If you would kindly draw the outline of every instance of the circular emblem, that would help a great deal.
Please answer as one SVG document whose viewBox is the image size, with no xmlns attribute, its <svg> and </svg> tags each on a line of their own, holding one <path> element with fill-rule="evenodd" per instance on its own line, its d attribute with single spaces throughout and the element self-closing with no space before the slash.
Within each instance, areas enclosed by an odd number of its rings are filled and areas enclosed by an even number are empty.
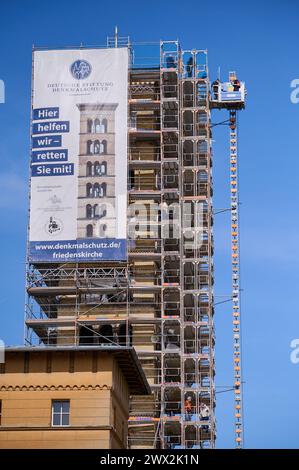
<svg viewBox="0 0 299 470">
<path fill-rule="evenodd" d="M 45 225 L 45 230 L 48 235 L 53 236 L 60 234 L 63 230 L 63 224 L 61 220 L 52 216 L 53 217 L 50 217 L 48 222 Z"/>
<path fill-rule="evenodd" d="M 85 60 L 75 60 L 70 67 L 70 71 L 73 77 L 76 79 L 80 80 L 85 79 L 91 74 L 92 68 L 90 64 L 90 63 Z"/>
</svg>

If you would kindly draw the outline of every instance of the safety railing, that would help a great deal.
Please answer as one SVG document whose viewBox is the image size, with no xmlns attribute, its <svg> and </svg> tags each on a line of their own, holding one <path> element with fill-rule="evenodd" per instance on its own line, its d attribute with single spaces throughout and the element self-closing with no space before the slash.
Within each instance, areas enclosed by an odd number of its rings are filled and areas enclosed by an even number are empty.
<svg viewBox="0 0 299 470">
<path fill-rule="evenodd" d="M 168 113 L 163 113 L 162 116 L 162 129 L 173 129 L 177 130 L 178 128 L 179 123 L 178 114 L 172 113 L 174 114 Z"/>
<path fill-rule="evenodd" d="M 139 146 L 140 147 L 132 147 L 132 145 L 129 149 L 129 160 L 132 161 L 142 161 L 151 162 L 151 161 L 155 162 L 160 161 L 160 147 L 155 147 L 151 148 Z"/>
<path fill-rule="evenodd" d="M 129 436 L 128 439 L 128 447 L 130 448 L 155 449 L 156 447 L 156 440 L 155 435 L 153 430 L 153 435 L 149 437 L 148 433 L 144 436 L 141 435 L 143 434 L 139 432 L 139 435 Z"/>
<path fill-rule="evenodd" d="M 210 180 L 210 184 L 202 182 L 195 184 L 197 183 L 191 182 L 184 182 L 183 185 L 183 195 L 186 196 L 192 197 L 193 196 L 199 196 L 208 197 L 209 193 L 212 195 L 212 184 Z"/>
<path fill-rule="evenodd" d="M 174 384 L 176 385 L 181 383 L 181 375 L 168 373 L 169 372 L 165 371 L 164 377 L 163 379 L 165 384 L 168 385 Z"/>
<path fill-rule="evenodd" d="M 191 93 L 183 93 L 183 107 L 189 108 L 187 107 L 193 107 L 194 105 L 195 95 L 192 91 Z"/>
<path fill-rule="evenodd" d="M 123 285 L 116 283 L 118 282 L 104 283 L 95 279 L 85 284 L 78 284 L 74 280 L 70 280 L 66 286 L 58 284 L 55 285 L 56 291 L 51 285 L 51 290 L 47 291 L 47 285 L 45 288 L 45 294 L 47 294 L 47 299 L 43 302 L 43 297 L 40 298 L 39 305 L 45 305 L 55 308 L 59 305 L 68 307 L 76 294 L 80 292 L 81 298 L 81 303 L 90 303 L 115 304 L 119 306 L 126 300 L 126 288 L 134 285 L 136 281 L 145 280 L 158 280 L 165 284 L 171 284 L 180 280 L 180 269 L 168 266 L 166 260 L 163 270 L 159 269 L 135 269 L 131 268 L 128 272 Z M 185 264 L 185 269 L 193 272 L 183 274 L 184 286 L 186 290 L 189 288 L 198 288 L 202 293 L 209 292 L 209 287 L 208 283 L 209 277 L 205 272 L 201 263 L 190 262 Z M 158 251 L 161 247 L 161 239 L 153 238 L 137 238 L 128 240 L 129 251 Z M 63 291 L 63 297 L 58 299 L 59 289 L 64 287 L 71 290 Z M 169 244 L 172 248 L 176 248 L 176 243 L 170 243 L 170 241 L 176 242 L 176 240 L 169 240 Z M 51 295 L 56 296 L 50 303 L 48 297 Z M 105 293 L 105 285 L 107 289 L 107 293 Z"/>
<path fill-rule="evenodd" d="M 137 238 L 128 240 L 128 248 L 129 254 L 132 253 L 132 254 L 137 253 L 143 252 L 154 253 L 160 253 L 161 251 L 161 239 L 157 239 L 141 238 Z"/>
<path fill-rule="evenodd" d="M 178 144 L 175 142 L 167 142 L 169 143 L 164 143 L 162 144 L 163 158 L 167 160 L 168 159 L 177 159 L 178 157 L 179 151 Z"/>
<path fill-rule="evenodd" d="M 171 417 L 176 417 L 180 418 L 182 413 L 182 405 L 181 401 L 168 401 L 166 397 L 164 395 L 164 401 L 165 399 L 164 406 L 164 410 L 162 410 L 162 416 Z"/>
<path fill-rule="evenodd" d="M 162 98 L 167 100 L 168 99 L 178 99 L 178 85 L 176 84 L 171 83 L 167 83 L 163 82 L 161 86 L 162 94 Z"/>
<path fill-rule="evenodd" d="M 178 189 L 179 183 L 179 181 L 178 174 L 170 174 L 168 175 L 164 175 L 163 178 L 164 189 Z M 178 171 L 178 169 L 174 169 L 173 172 Z"/>
<path fill-rule="evenodd" d="M 183 155 L 183 165 L 186 167 L 190 166 L 191 167 L 201 166 L 202 167 L 207 167 L 209 162 L 208 155 L 206 154 L 202 154 L 190 152 L 184 152 Z"/>
<path fill-rule="evenodd" d="M 96 268 L 95 267 L 85 268 L 69 267 L 65 265 L 61 265 L 56 268 L 44 268 L 34 269 L 27 273 L 27 279 L 28 285 L 37 287 L 48 286 L 52 286 L 63 285 L 64 281 L 66 286 L 70 284 L 68 283 L 78 282 L 86 285 L 100 279 L 111 280 L 115 280 L 116 283 L 121 282 L 126 280 L 127 270 L 124 266 L 119 268 L 114 267 Z"/>
<path fill-rule="evenodd" d="M 128 178 L 128 190 L 130 191 L 155 190 L 161 190 L 161 179 L 160 177 L 157 173 L 156 175 L 148 176 L 143 175 L 141 176 L 136 175 Z"/>
<path fill-rule="evenodd" d="M 147 115 L 141 116 L 139 115 L 135 117 L 131 117 L 128 122 L 128 125 L 129 131 L 143 132 L 152 131 L 159 131 L 160 129 L 160 118 L 158 115 L 146 116 Z"/>
</svg>

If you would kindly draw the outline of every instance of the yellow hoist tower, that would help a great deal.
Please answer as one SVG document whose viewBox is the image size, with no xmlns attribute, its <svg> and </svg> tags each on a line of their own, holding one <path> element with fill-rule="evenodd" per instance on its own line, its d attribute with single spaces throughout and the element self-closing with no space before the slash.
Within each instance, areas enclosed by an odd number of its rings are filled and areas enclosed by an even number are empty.
<svg viewBox="0 0 299 470">
<path fill-rule="evenodd" d="M 245 108 L 245 98 L 246 94 L 245 83 L 239 81 L 235 72 L 230 72 L 228 82 L 222 82 L 218 79 L 213 82 L 211 92 L 211 107 L 218 109 L 226 109 L 229 111 L 230 143 L 230 195 L 231 227 L 231 254 L 232 276 L 232 305 L 233 339 L 234 373 L 235 438 L 235 445 L 238 449 L 243 447 L 243 421 L 242 398 L 241 340 L 240 319 L 240 263 L 239 240 L 239 205 L 238 182 L 238 145 L 237 122 L 237 111 Z"/>
</svg>

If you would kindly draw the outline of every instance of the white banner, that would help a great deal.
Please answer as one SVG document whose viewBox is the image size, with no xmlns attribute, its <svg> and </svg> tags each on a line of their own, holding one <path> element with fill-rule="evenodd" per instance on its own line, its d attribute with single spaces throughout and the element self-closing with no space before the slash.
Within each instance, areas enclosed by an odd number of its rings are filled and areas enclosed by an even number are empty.
<svg viewBox="0 0 299 470">
<path fill-rule="evenodd" d="M 128 48 L 116 48 L 114 49 L 86 49 L 43 51 L 35 51 L 33 65 L 32 140 L 29 257 L 30 262 L 46 261 L 51 262 L 113 260 L 126 259 L 127 158 L 127 100 L 128 78 Z"/>
</svg>

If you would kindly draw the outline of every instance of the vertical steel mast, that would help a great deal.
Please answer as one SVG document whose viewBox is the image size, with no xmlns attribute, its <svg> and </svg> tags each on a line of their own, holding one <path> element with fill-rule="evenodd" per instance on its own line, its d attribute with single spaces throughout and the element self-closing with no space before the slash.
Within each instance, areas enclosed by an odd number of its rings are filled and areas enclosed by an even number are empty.
<svg viewBox="0 0 299 470">
<path fill-rule="evenodd" d="M 235 413 L 234 417 L 235 439 L 235 446 L 240 449 L 243 445 L 242 387 L 241 343 L 240 320 L 240 263 L 239 230 L 239 206 L 238 183 L 238 169 L 237 124 L 237 112 L 234 110 L 230 110 L 230 188 L 231 194 L 230 198 L 231 204 L 231 244 L 232 278 L 233 330 L 234 381 L 234 401 Z"/>
<path fill-rule="evenodd" d="M 244 440 L 243 433 L 242 385 L 241 344 L 240 313 L 240 253 L 239 212 L 238 179 L 238 156 L 237 111 L 245 108 L 245 98 L 246 94 L 245 83 L 239 81 L 235 72 L 230 72 L 228 82 L 220 82 L 219 78 L 212 83 L 210 105 L 212 109 L 227 109 L 229 113 L 230 141 L 230 201 L 231 223 L 231 254 L 232 276 L 232 305 L 233 347 L 234 382 L 233 386 L 234 396 L 234 422 L 235 444 L 235 448 L 242 448 Z"/>
</svg>

